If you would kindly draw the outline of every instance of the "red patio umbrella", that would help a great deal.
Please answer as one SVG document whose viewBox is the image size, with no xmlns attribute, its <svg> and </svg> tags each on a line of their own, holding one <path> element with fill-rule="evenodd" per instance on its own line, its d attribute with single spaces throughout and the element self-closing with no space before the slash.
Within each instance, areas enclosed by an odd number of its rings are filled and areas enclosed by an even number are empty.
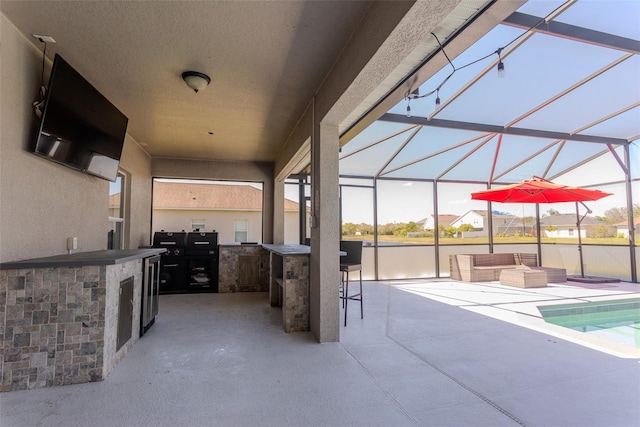
<svg viewBox="0 0 640 427">
<path fill-rule="evenodd" d="M 588 201 L 594 201 L 613 194 L 598 190 L 588 189 L 558 184 L 535 176 L 531 179 L 522 181 L 521 183 L 508 185 L 494 188 L 489 190 L 472 193 L 472 199 L 506 203 L 549 203 L 572 202 L 576 203 L 577 228 L 578 232 L 578 246 L 580 258 L 581 277 L 584 277 L 584 271 L 582 254 L 580 225 L 582 221 L 591 211 L 583 202 Z M 580 216 L 578 203 L 580 203 L 588 210 L 581 219 Z"/>
</svg>

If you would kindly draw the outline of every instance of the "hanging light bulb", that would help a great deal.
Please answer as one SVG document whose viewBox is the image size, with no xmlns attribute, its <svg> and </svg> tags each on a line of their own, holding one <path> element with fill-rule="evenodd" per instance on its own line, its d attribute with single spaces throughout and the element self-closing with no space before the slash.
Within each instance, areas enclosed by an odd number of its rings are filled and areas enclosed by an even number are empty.
<svg viewBox="0 0 640 427">
<path fill-rule="evenodd" d="M 499 58 L 499 62 L 497 66 L 498 74 L 499 78 L 504 78 L 505 74 L 505 69 L 504 64 L 501 57 L 502 48 L 500 48 L 495 52 L 498 54 Z"/>
<path fill-rule="evenodd" d="M 410 104 L 410 100 L 409 100 L 406 110 L 406 115 L 407 117 L 411 117 L 411 111 Z"/>
<path fill-rule="evenodd" d="M 437 110 L 440 106 L 441 100 L 440 102 L 439 93 L 439 88 L 436 93 L 435 107 Z"/>
</svg>

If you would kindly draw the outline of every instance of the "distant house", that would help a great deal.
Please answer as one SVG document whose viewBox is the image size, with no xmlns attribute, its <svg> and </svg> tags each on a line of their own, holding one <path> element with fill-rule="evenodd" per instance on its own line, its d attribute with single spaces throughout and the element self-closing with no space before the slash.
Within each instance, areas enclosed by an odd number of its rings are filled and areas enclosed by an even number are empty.
<svg viewBox="0 0 640 427">
<path fill-rule="evenodd" d="M 153 187 L 152 232 L 163 230 L 170 231 L 218 231 L 219 243 L 250 242 L 262 242 L 262 224 L 263 192 L 259 189 L 249 185 L 233 185 L 204 183 L 155 181 Z M 299 238 L 298 221 L 299 204 L 285 198 L 285 243 L 297 243 Z"/>
<path fill-rule="evenodd" d="M 437 220 L 438 218 L 438 225 L 446 227 L 451 225 L 458 217 L 457 215 L 449 214 L 439 214 Z M 422 226 L 423 230 L 435 230 L 435 217 L 433 214 L 425 218 L 418 223 L 417 222 L 418 226 Z"/>
<path fill-rule="evenodd" d="M 458 228 L 463 224 L 468 224 L 472 226 L 476 231 L 484 230 L 485 226 L 486 218 L 486 212 L 474 210 L 471 210 L 460 216 L 451 223 L 451 226 Z"/>
<path fill-rule="evenodd" d="M 577 230 L 577 219 L 576 214 L 557 214 L 540 218 L 540 226 L 542 231 L 546 237 L 561 238 L 573 238 L 578 237 Z M 617 231 L 615 226 L 587 215 L 581 222 L 581 237 L 610 237 L 615 236 Z"/>
<path fill-rule="evenodd" d="M 520 218 L 510 214 L 500 213 L 492 213 L 492 228 L 494 234 L 501 233 L 511 234 L 520 233 L 530 233 L 532 227 L 535 228 L 535 223 L 523 224 Z M 484 210 L 471 210 L 456 219 L 450 224 L 457 229 L 464 224 L 468 224 L 472 226 L 476 232 L 475 237 L 484 236 L 488 236 L 488 211 Z"/>
<path fill-rule="evenodd" d="M 625 238 L 629 238 L 629 226 L 628 221 L 622 221 L 622 222 L 615 224 L 617 234 L 621 234 Z M 634 218 L 634 225 L 636 238 L 640 238 L 640 218 Z"/>
</svg>

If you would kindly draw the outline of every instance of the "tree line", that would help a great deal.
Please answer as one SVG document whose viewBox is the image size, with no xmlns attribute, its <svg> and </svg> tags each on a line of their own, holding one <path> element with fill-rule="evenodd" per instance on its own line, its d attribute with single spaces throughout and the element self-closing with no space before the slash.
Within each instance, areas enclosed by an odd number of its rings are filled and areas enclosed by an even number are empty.
<svg viewBox="0 0 640 427">
<path fill-rule="evenodd" d="M 418 226 L 413 220 L 409 222 L 396 222 L 378 225 L 378 235 L 384 235 L 407 236 L 411 233 L 416 233 L 416 237 L 433 237 L 433 230 L 425 230 Z M 616 224 L 627 220 L 627 213 L 628 211 L 626 207 L 619 207 L 606 210 L 602 216 L 595 216 L 596 219 L 612 224 Z M 373 225 L 364 223 L 358 224 L 349 222 L 342 225 L 342 235 L 373 235 Z M 459 227 L 447 226 L 440 224 L 439 229 L 441 235 L 451 237 L 462 231 L 474 231 L 473 225 L 467 224 L 463 224 Z M 633 214 L 634 218 L 640 218 L 640 202 L 633 204 Z M 535 223 L 535 217 L 528 216 L 520 219 L 523 225 Z M 557 215 L 561 213 L 554 209 L 549 209 L 541 217 Z"/>
<path fill-rule="evenodd" d="M 617 208 L 612 208 L 604 212 L 603 216 L 597 216 L 594 218 L 613 224 L 619 223 L 628 220 L 628 211 L 626 207 L 619 207 Z M 632 213 L 634 218 L 640 218 L 640 203 L 633 203 Z"/>
<path fill-rule="evenodd" d="M 403 222 L 382 224 L 378 225 L 378 235 L 401 236 L 407 237 L 411 232 L 414 237 L 433 237 L 433 230 L 426 230 L 418 226 L 415 222 L 412 221 L 408 222 Z M 363 223 L 358 224 L 352 223 L 345 223 L 342 227 L 342 235 L 373 235 L 373 226 L 369 224 Z M 446 226 L 440 223 L 439 228 L 440 234 L 451 237 L 462 231 L 474 231 L 474 227 L 469 224 L 462 224 L 460 227 Z"/>
</svg>

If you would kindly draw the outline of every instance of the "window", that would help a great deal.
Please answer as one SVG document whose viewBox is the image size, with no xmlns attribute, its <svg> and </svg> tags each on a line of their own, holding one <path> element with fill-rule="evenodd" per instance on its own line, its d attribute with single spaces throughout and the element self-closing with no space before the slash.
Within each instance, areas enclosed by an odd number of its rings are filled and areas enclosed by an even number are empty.
<svg viewBox="0 0 640 427">
<path fill-rule="evenodd" d="M 248 220 L 235 220 L 234 223 L 234 228 L 235 242 L 248 242 Z"/>
<path fill-rule="evenodd" d="M 373 225 L 374 221 L 373 209 L 374 190 L 372 186 L 366 187 L 362 186 L 354 187 L 342 185 L 341 190 L 341 198 L 342 240 L 363 240 L 367 246 L 373 244 L 374 239 L 373 235 L 374 231 Z"/>
<path fill-rule="evenodd" d="M 310 228 L 311 206 L 311 193 L 310 176 L 306 175 L 292 175 L 285 180 L 284 193 L 285 191 L 284 240 L 284 244 L 304 244 L 310 237 L 311 233 Z"/>
<path fill-rule="evenodd" d="M 108 232 L 108 236 L 107 249 L 124 249 L 124 229 L 125 223 L 124 212 L 125 175 L 119 172 L 115 182 L 110 182 L 109 192 L 108 213 L 108 217 L 110 224 L 110 229 Z"/>
<path fill-rule="evenodd" d="M 425 230 L 425 224 L 433 215 L 433 183 L 406 180 L 386 180 L 380 179 L 377 183 L 377 239 L 379 245 L 397 245 L 426 244 L 433 243 L 433 230 Z M 373 203 L 372 194 L 365 190 L 356 189 L 352 194 L 361 196 L 359 200 L 346 201 L 351 196 L 345 194 L 343 205 L 361 215 L 356 209 L 360 209 L 370 216 L 346 222 L 360 223 L 369 219 L 373 220 Z M 343 218 L 347 219 L 348 210 L 343 207 Z M 364 210 L 367 205 L 371 206 L 372 212 L 368 213 Z"/>
<path fill-rule="evenodd" d="M 191 231 L 204 231 L 206 228 L 206 221 L 203 219 L 192 219 L 191 222 Z"/>
<path fill-rule="evenodd" d="M 438 215 L 440 227 L 439 234 L 439 245 L 484 244 L 489 242 L 488 225 L 484 223 L 490 218 L 487 212 L 487 203 L 479 200 L 470 199 L 470 194 L 477 191 L 486 190 L 486 185 L 465 183 L 442 182 L 437 184 L 438 206 Z M 456 232 L 463 223 L 468 224 L 479 232 L 470 235 Z"/>
</svg>

